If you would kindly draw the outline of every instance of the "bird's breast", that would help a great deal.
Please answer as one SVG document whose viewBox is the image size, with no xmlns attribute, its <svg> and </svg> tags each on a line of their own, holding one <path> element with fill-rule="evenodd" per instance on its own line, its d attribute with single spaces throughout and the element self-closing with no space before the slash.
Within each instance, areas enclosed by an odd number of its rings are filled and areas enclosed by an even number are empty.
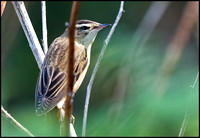
<svg viewBox="0 0 200 138">
<path fill-rule="evenodd" d="M 90 63 L 89 59 L 85 68 L 81 74 L 80 75 L 78 79 L 75 83 L 74 86 L 73 91 L 76 92 L 82 83 L 84 79 L 88 69 Z"/>
</svg>

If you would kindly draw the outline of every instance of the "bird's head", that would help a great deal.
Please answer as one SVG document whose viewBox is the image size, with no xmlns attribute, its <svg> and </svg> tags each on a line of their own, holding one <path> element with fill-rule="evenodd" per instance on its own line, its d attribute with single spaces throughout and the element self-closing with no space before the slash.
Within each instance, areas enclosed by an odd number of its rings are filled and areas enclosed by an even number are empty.
<svg viewBox="0 0 200 138">
<path fill-rule="evenodd" d="M 88 20 L 79 20 L 76 22 L 75 31 L 75 37 L 77 42 L 85 46 L 86 48 L 91 45 L 96 37 L 97 33 L 102 29 L 108 26 L 111 26 L 111 24 L 103 24 L 96 22 Z M 68 27 L 65 32 L 69 33 L 68 32 Z"/>
</svg>

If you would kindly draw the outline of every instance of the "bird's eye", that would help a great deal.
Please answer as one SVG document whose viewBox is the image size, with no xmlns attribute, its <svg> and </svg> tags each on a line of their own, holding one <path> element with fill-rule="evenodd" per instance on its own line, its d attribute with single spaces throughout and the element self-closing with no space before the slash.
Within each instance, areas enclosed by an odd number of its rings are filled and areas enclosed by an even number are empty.
<svg viewBox="0 0 200 138">
<path fill-rule="evenodd" d="M 91 27 L 83 26 L 79 29 L 83 30 L 87 30 Z"/>
</svg>

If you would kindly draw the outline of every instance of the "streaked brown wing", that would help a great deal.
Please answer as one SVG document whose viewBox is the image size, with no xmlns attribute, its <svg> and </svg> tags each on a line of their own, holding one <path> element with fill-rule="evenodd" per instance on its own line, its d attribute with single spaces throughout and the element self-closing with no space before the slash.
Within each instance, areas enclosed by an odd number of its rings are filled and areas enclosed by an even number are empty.
<svg viewBox="0 0 200 138">
<path fill-rule="evenodd" d="M 64 57 L 63 53 L 67 58 L 67 50 L 65 49 L 65 53 L 62 52 L 64 51 L 63 49 L 59 54 L 58 46 L 63 47 L 59 44 L 55 44 L 54 42 L 54 47 L 48 50 L 53 51 L 58 52 L 55 54 L 51 54 L 54 55 L 54 58 L 50 57 L 49 58 L 45 57 L 44 64 L 40 72 L 37 82 L 37 84 L 35 92 L 35 99 L 36 113 L 37 115 L 41 115 L 46 113 L 52 109 L 65 97 L 66 93 L 66 81 L 67 63 L 66 59 L 63 58 L 58 65 L 53 64 L 52 66 L 50 63 L 51 62 L 57 63 L 57 58 Z M 87 63 L 86 53 L 84 47 L 82 46 L 83 47 L 77 46 L 79 47 L 75 47 L 75 58 L 74 71 L 75 81 L 77 81 L 78 80 L 81 73 L 84 69 Z M 60 67 L 59 64 L 62 64 L 65 63 L 64 66 Z M 59 56 L 60 57 L 55 57 L 55 56 Z M 51 60 L 55 59 L 55 61 Z"/>
<path fill-rule="evenodd" d="M 49 67 L 46 67 L 42 69 L 38 78 L 37 85 L 35 93 L 36 93 L 35 97 L 36 103 L 36 113 L 37 115 L 41 115 L 46 113 L 55 107 L 60 100 L 65 96 L 65 92 L 63 89 L 65 85 L 66 81 L 66 77 L 65 73 L 61 72 L 60 72 L 58 68 L 54 70 L 53 66 Z"/>
</svg>

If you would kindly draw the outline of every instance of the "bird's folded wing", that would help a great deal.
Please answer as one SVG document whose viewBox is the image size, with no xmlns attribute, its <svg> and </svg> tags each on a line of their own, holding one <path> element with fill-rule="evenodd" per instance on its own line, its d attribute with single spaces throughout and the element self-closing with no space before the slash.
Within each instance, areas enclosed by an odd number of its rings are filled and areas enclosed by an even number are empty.
<svg viewBox="0 0 200 138">
<path fill-rule="evenodd" d="M 67 74 L 67 67 L 65 67 L 66 70 L 64 71 L 59 68 L 49 64 L 48 64 L 48 61 L 47 57 L 44 62 L 44 63 L 49 65 L 48 66 L 44 65 L 43 66 L 37 81 L 37 84 L 35 92 L 35 99 L 36 113 L 37 115 L 41 115 L 46 113 L 52 109 L 65 97 L 66 93 L 66 89 L 67 77 L 66 72 Z M 74 63 L 75 61 L 74 68 L 74 83 L 79 79 L 80 75 L 83 71 L 87 63 L 87 59 L 86 57 L 87 55 L 85 49 L 79 48 L 75 48 L 75 58 Z"/>
<path fill-rule="evenodd" d="M 65 87 L 66 81 L 66 76 L 64 72 L 59 71 L 59 69 L 54 69 L 53 65 L 49 67 L 45 67 L 41 72 L 38 78 L 36 90 L 36 95 L 35 99 L 36 101 L 36 111 L 37 115 L 45 114 L 45 113 L 49 111 L 56 106 L 59 101 L 65 96 L 65 91 L 62 89 Z"/>
</svg>

